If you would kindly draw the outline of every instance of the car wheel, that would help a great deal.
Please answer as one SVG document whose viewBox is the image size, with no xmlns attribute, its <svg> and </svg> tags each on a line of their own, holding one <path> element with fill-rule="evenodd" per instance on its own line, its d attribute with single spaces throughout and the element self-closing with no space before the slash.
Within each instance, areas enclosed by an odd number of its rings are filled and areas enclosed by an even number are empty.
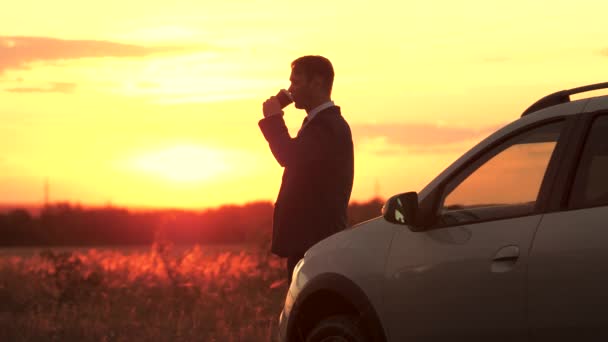
<svg viewBox="0 0 608 342">
<path fill-rule="evenodd" d="M 322 320 L 315 326 L 307 337 L 305 342 L 367 342 L 367 339 L 359 327 L 354 317 L 343 315 L 331 316 Z"/>
</svg>

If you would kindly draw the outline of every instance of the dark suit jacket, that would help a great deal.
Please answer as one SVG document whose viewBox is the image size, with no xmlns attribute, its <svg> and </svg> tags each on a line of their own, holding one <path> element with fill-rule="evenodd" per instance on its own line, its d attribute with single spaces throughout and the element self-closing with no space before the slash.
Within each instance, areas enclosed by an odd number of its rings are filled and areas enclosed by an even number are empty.
<svg viewBox="0 0 608 342">
<path fill-rule="evenodd" d="M 259 126 L 266 139 L 275 158 L 284 169 L 280 191 L 274 208 L 273 227 L 272 252 L 282 257 L 303 255 L 306 250 L 319 241 L 347 227 L 347 208 L 351 193 L 354 173 L 354 160 L 353 145 L 350 127 L 341 115 L 339 107 L 335 106 L 319 112 L 300 132 L 294 139 L 290 137 L 282 115 L 271 116 L 260 120 Z"/>
</svg>

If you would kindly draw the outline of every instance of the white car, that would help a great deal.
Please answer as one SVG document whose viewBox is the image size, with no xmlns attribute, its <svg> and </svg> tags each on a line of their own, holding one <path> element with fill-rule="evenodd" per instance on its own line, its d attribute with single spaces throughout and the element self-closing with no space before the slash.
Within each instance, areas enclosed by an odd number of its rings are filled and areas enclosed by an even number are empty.
<svg viewBox="0 0 608 342">
<path fill-rule="evenodd" d="M 382 216 L 331 236 L 310 248 L 296 267 L 279 323 L 280 341 L 608 341 L 608 96 L 592 97 L 570 102 L 570 95 L 608 87 L 608 82 L 558 92 L 545 97 L 526 110 L 520 118 L 489 136 L 453 163 L 419 193 L 411 192 L 392 196 L 385 205 Z M 394 177 L 408 177 L 404 172 Z"/>
</svg>

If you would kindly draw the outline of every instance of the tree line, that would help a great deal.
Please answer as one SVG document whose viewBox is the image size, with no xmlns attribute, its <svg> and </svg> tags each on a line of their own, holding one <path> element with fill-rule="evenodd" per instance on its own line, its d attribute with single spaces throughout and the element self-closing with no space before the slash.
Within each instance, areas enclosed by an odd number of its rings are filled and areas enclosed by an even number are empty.
<svg viewBox="0 0 608 342">
<path fill-rule="evenodd" d="M 135 211 L 119 207 L 88 208 L 68 203 L 57 203 L 45 206 L 38 215 L 33 215 L 25 209 L 16 209 L 0 214 L 0 246 L 88 246 L 111 245 L 135 245 L 150 244 L 158 240 L 169 241 L 177 244 L 248 243 L 268 243 L 271 234 L 273 205 L 269 202 L 253 202 L 242 205 L 228 205 L 199 211 L 189 210 L 165 210 Z M 366 202 L 351 202 L 348 209 L 349 226 L 379 216 L 383 201 L 376 198 Z"/>
</svg>

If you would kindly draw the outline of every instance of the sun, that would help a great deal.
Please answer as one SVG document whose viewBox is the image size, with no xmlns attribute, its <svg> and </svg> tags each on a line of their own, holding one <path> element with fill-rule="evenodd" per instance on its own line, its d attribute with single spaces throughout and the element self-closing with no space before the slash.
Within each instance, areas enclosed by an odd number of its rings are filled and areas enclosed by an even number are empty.
<svg viewBox="0 0 608 342">
<path fill-rule="evenodd" d="M 143 154 L 134 158 L 133 165 L 136 170 L 174 182 L 184 183 L 209 181 L 226 173 L 229 169 L 227 162 L 225 160 L 223 153 L 219 150 L 197 145 L 187 145 L 183 144 L 169 147 Z"/>
</svg>

